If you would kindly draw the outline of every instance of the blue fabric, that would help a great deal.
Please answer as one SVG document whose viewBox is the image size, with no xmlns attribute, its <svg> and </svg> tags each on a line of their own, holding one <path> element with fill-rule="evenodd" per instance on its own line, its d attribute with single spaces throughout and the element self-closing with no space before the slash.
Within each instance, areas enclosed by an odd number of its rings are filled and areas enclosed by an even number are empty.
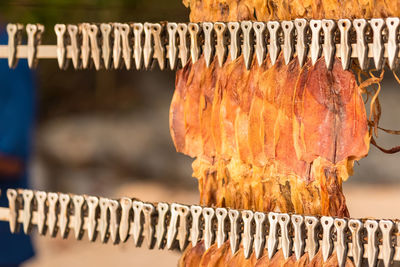
<svg viewBox="0 0 400 267">
<path fill-rule="evenodd" d="M 0 206 L 8 206 L 6 195 L 7 188 L 26 188 L 28 185 L 28 175 L 27 171 L 29 160 L 32 134 L 34 125 L 35 112 L 35 100 L 34 75 L 29 69 L 25 60 L 20 61 L 17 68 L 13 70 L 9 70 L 7 60 L 1 59 L 0 62 L 0 154 L 6 156 L 17 157 L 24 165 L 24 173 L 17 177 L 0 177 L 0 188 L 2 193 L 0 197 Z M 9 225 L 5 222 L 0 222 L 0 266 L 7 266 L 18 265 L 34 255 L 33 249 L 30 237 L 21 233 L 17 234 L 11 234 L 9 230 Z M 7 44 L 7 35 L 2 26 L 0 29 L 0 44 Z"/>
</svg>

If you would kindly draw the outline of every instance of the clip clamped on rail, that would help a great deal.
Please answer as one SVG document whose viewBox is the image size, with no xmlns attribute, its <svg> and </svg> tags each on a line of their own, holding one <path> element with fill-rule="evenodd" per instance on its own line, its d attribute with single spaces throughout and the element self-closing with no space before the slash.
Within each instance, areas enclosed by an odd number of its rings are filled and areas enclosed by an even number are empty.
<svg viewBox="0 0 400 267">
<path fill-rule="evenodd" d="M 57 24 L 54 29 L 57 36 L 57 46 L 41 45 L 41 33 L 45 30 L 42 26 L 34 24 L 27 25 L 28 45 L 21 45 L 22 24 L 8 24 L 7 29 L 9 36 L 9 42 L 5 49 L 0 46 L 0 58 L 7 58 L 10 67 L 15 67 L 19 58 L 27 58 L 30 67 L 34 67 L 37 59 L 56 58 L 61 69 L 66 69 L 68 59 L 72 59 L 74 69 L 89 68 L 92 64 L 97 71 L 102 68 L 109 69 L 111 65 L 115 69 L 119 69 L 123 61 L 126 69 L 130 70 L 133 60 L 137 69 L 152 69 L 154 61 L 158 61 L 159 69 L 164 70 L 168 62 L 169 69 L 174 70 L 187 64 L 190 56 L 192 64 L 204 57 L 207 68 L 215 60 L 218 66 L 223 66 L 229 56 L 230 60 L 235 60 L 242 54 L 247 70 L 252 66 L 255 57 L 258 65 L 262 65 L 268 56 L 273 66 L 282 52 L 285 64 L 296 58 L 302 67 L 309 56 L 313 65 L 323 56 L 328 69 L 331 69 L 335 56 L 341 59 L 343 69 L 348 69 L 352 60 L 365 70 L 369 67 L 369 62 L 372 58 L 375 68 L 380 70 L 386 62 L 391 69 L 395 69 L 398 64 L 400 42 L 397 35 L 400 24 L 400 19 L 396 17 L 386 18 L 376 18 L 369 20 L 362 19 L 316 20 L 296 19 L 292 21 L 282 21 L 254 22 L 250 21 L 234 22 L 173 23 L 103 23 L 99 25 L 86 23 L 71 25 Z"/>
<path fill-rule="evenodd" d="M 351 257 L 356 267 L 362 266 L 363 258 L 366 258 L 370 266 L 375 266 L 380 258 L 387 267 L 394 261 L 400 261 L 400 223 L 392 220 L 376 220 L 342 219 L 325 216 L 321 217 L 271 212 L 267 213 L 221 208 L 202 207 L 195 205 L 189 206 L 176 203 L 161 203 L 153 204 L 127 198 L 113 199 L 38 191 L 8 189 L 7 194 L 9 201 L 9 208 L 0 208 L 0 220 L 7 220 L 10 225 L 10 232 L 16 232 L 20 224 L 28 234 L 32 227 L 37 227 L 40 234 L 55 237 L 59 230 L 61 238 L 67 238 L 70 230 L 75 230 L 75 239 L 80 240 L 85 233 L 91 242 L 98 238 L 103 243 L 107 243 L 109 239 L 114 245 L 132 240 L 136 246 L 142 246 L 143 240 L 149 249 L 153 247 L 184 250 L 191 241 L 193 247 L 202 239 L 207 250 L 215 243 L 220 248 L 228 238 L 233 255 L 242 247 L 246 259 L 254 252 L 257 259 L 263 256 L 273 258 L 278 250 L 282 250 L 283 255 L 286 260 L 294 254 L 297 260 L 308 252 L 309 261 L 313 259 L 318 251 L 322 250 L 322 258 L 325 263 L 334 254 L 340 267 L 344 265 L 347 257 Z"/>
</svg>

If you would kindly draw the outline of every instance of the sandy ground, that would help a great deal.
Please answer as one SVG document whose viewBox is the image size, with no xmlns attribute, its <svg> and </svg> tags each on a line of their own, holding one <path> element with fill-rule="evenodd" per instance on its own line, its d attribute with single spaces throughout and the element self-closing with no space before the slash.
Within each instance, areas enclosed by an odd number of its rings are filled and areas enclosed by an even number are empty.
<svg viewBox="0 0 400 267">
<path fill-rule="evenodd" d="M 73 266 L 77 267 L 90 266 L 105 267 L 111 266 L 115 267 L 130 266 L 176 266 L 180 255 L 178 252 L 172 251 L 148 250 L 144 248 L 135 248 L 132 242 L 128 242 L 122 245 L 116 246 L 109 244 L 104 245 L 98 242 L 92 243 L 86 240 L 80 242 L 74 241 L 72 236 L 67 240 L 55 239 L 51 239 L 47 237 L 36 237 L 35 240 L 38 252 L 37 257 L 26 264 L 25 267 L 68 266 Z M 400 185 L 367 185 L 361 186 L 353 184 L 346 184 L 345 189 L 348 206 L 353 217 L 397 218 L 400 218 L 400 209 L 398 209 L 398 203 L 400 203 Z M 174 185 L 167 187 L 156 184 L 145 184 L 130 184 L 117 191 L 115 195 L 122 196 L 134 196 L 147 201 L 174 201 L 191 204 L 196 203 L 198 196 L 196 192 L 192 191 L 174 190 Z"/>
</svg>

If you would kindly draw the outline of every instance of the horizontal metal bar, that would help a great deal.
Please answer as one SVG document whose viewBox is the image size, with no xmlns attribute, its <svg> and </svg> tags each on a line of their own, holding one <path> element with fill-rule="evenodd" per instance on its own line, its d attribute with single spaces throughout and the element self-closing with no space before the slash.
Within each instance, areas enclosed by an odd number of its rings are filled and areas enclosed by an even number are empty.
<svg viewBox="0 0 400 267">
<path fill-rule="evenodd" d="M 57 59 L 57 45 L 37 45 L 37 53 L 36 58 L 41 59 Z M 28 45 L 18 45 L 17 47 L 16 58 L 21 59 L 28 59 Z M 0 45 L 0 59 L 8 59 L 8 45 Z M 357 58 L 357 48 L 356 44 L 351 44 L 352 48 L 351 58 Z M 370 42 L 367 47 L 369 47 L 368 52 L 368 57 L 373 59 L 373 46 Z M 67 50 L 66 58 L 71 59 L 72 57 L 72 49 L 70 45 L 66 46 Z M 336 57 L 340 58 L 340 53 L 341 45 L 336 43 Z M 385 49 L 384 50 L 383 57 L 386 58 L 388 57 L 387 50 L 387 44 L 384 44 Z M 268 50 L 270 49 L 270 45 L 267 45 Z M 400 51 L 397 56 L 400 58 Z M 311 56 L 309 51 L 308 56 L 309 57 Z M 284 45 L 281 45 L 282 50 Z M 165 57 L 168 58 L 168 53 Z M 131 57 L 134 58 L 134 56 Z"/>
</svg>

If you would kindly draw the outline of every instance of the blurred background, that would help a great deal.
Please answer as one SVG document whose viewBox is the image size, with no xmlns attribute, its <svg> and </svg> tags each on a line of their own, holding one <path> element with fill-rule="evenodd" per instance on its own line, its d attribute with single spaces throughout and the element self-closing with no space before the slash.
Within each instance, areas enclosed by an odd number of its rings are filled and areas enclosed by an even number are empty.
<svg viewBox="0 0 400 267">
<path fill-rule="evenodd" d="M 37 90 L 37 111 L 33 155 L 30 168 L 32 185 L 35 189 L 76 193 L 83 193 L 109 197 L 133 196 L 149 201 L 178 201 L 191 204 L 197 202 L 197 182 L 191 176 L 191 159 L 175 152 L 169 132 L 168 114 L 174 88 L 174 71 L 160 71 L 156 68 L 152 71 L 103 71 L 85 70 L 75 71 L 71 67 L 65 71 L 59 70 L 56 60 L 41 60 L 35 73 Z M 89 22 L 174 21 L 181 22 L 188 21 L 188 12 L 179 0 L 167 1 L 161 0 L 1 0 L 0 5 L 0 19 L 3 24 L 10 22 L 30 23 L 37 22 L 45 25 L 46 31 L 43 37 L 43 44 L 55 44 L 54 24 Z M 129 242 L 121 246 L 91 244 L 86 240 L 78 243 L 72 239 L 65 240 L 34 237 L 37 255 L 24 266 L 128 266 L 175 266 L 180 254 L 176 252 L 147 250 L 134 248 Z M 387 155 L 371 146 L 370 155 L 355 165 L 355 174 L 344 186 L 352 216 L 400 218 L 400 212 L 396 204 L 400 202 L 400 174 L 399 154 Z M 386 72 L 380 97 L 382 108 L 381 127 L 400 130 L 400 88 L 391 73 Z M 392 136 L 381 132 L 377 142 L 387 148 L 400 144 L 400 137 Z"/>
</svg>

